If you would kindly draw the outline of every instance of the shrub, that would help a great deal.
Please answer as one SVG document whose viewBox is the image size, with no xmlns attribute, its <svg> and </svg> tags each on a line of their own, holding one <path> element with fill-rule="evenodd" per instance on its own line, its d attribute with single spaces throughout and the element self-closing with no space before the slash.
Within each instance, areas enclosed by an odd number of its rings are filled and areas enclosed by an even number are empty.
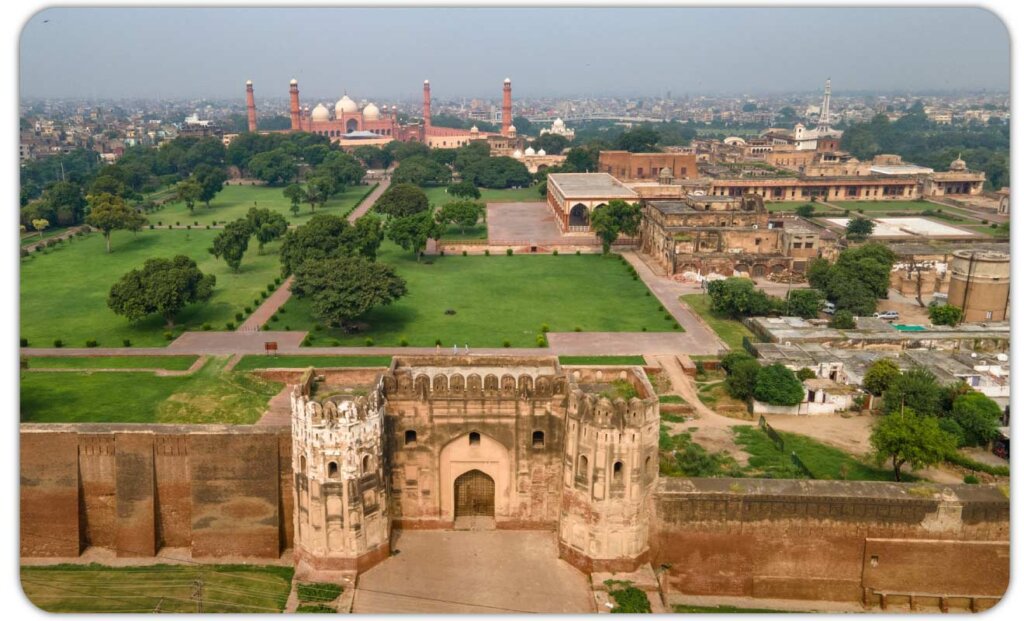
<svg viewBox="0 0 1024 621">
<path fill-rule="evenodd" d="M 645 592 L 637 588 L 629 581 L 619 581 L 610 579 L 605 581 L 605 584 L 608 588 L 608 594 L 614 600 L 616 605 L 611 611 L 613 613 L 624 613 L 628 614 L 637 613 L 651 613 L 652 611 L 648 597 Z"/>
<path fill-rule="evenodd" d="M 550 331 L 549 325 L 545 323 L 541 325 L 541 331 L 542 333 L 546 333 Z"/>
<path fill-rule="evenodd" d="M 199 225 L 198 221 L 194 221 L 194 225 L 197 226 Z"/>
<path fill-rule="evenodd" d="M 271 322 L 275 322 L 279 321 L 279 318 L 276 313 L 275 314 L 271 316 L 270 320 Z"/>
<path fill-rule="evenodd" d="M 153 224 L 149 224 L 148 227 L 150 230 L 154 230 L 155 226 Z"/>
<path fill-rule="evenodd" d="M 226 330 L 229 331 L 233 331 L 235 328 L 235 324 L 232 322 L 227 322 L 225 325 Z"/>
<path fill-rule="evenodd" d="M 311 341 L 311 336 L 307 334 L 303 339 L 300 345 L 303 346 L 308 346 L 311 344 L 312 340 Z"/>
<path fill-rule="evenodd" d="M 280 314 L 286 314 L 286 310 L 283 306 L 282 308 L 278 309 L 277 313 Z"/>
<path fill-rule="evenodd" d="M 647 330 L 646 326 L 643 326 L 641 329 L 642 332 L 646 332 Z"/>
<path fill-rule="evenodd" d="M 162 221 L 158 221 L 158 226 L 162 226 Z"/>
<path fill-rule="evenodd" d="M 509 247 L 506 251 L 506 255 L 508 256 L 512 256 L 513 254 L 513 250 L 510 248 Z"/>
<path fill-rule="evenodd" d="M 574 329 L 575 332 L 582 332 L 582 330 L 580 326 L 575 326 Z"/>
<path fill-rule="evenodd" d="M 212 330 L 212 325 L 209 323 L 203 323 L 201 327 L 202 331 L 208 331 Z"/>
<path fill-rule="evenodd" d="M 237 312 L 234 317 L 236 321 L 241 322 L 242 322 L 244 318 L 244 314 L 240 312 Z"/>
<path fill-rule="evenodd" d="M 207 224 L 205 228 L 208 230 L 212 229 L 211 228 L 211 225 Z"/>
<path fill-rule="evenodd" d="M 675 323 L 674 324 L 674 329 L 679 330 L 681 330 L 681 327 L 679 323 L 677 322 Z"/>
<path fill-rule="evenodd" d="M 998 224 L 994 223 L 992 223 L 991 225 L 990 223 L 990 228 L 996 229 L 998 228 Z"/>
<path fill-rule="evenodd" d="M 187 225 L 186 228 L 187 230 L 191 230 L 191 226 L 193 225 Z"/>
<path fill-rule="evenodd" d="M 374 339 L 371 337 L 366 337 L 365 341 L 365 345 L 368 347 L 372 347 L 374 344 Z"/>
<path fill-rule="evenodd" d="M 165 331 L 163 334 L 165 340 L 170 341 L 174 339 L 174 335 L 172 331 Z"/>
<path fill-rule="evenodd" d="M 29 341 L 25 338 L 21 338 L 20 341 L 20 347 L 28 347 L 29 345 Z"/>
<path fill-rule="evenodd" d="M 435 346 L 441 346 L 443 345 L 441 339 L 437 338 L 435 340 Z"/>
<path fill-rule="evenodd" d="M 980 483 L 979 478 L 975 475 L 969 474 L 964 476 L 963 481 L 966 485 L 967 484 L 975 485 Z"/>
<path fill-rule="evenodd" d="M 557 249 L 554 249 L 552 253 L 554 257 L 555 256 L 559 256 L 557 255 L 559 254 Z"/>
<path fill-rule="evenodd" d="M 323 324 L 315 323 L 313 326 L 313 331 L 317 332 L 322 331 L 324 328 Z"/>
<path fill-rule="evenodd" d="M 336 347 L 341 345 L 340 341 L 336 339 L 332 339 L 328 342 L 331 346 Z"/>
<path fill-rule="evenodd" d="M 265 331 L 269 331 L 271 328 L 268 322 L 261 326 L 261 330 Z"/>
<path fill-rule="evenodd" d="M 511 343 L 509 340 L 505 339 L 502 344 L 503 347 L 507 348 L 511 347 Z"/>
<path fill-rule="evenodd" d="M 63 341 L 60 339 L 55 339 L 53 342 L 53 346 L 56 348 L 62 348 L 63 346 Z"/>
<path fill-rule="evenodd" d="M 125 347 L 131 347 L 132 343 L 130 339 L 123 339 L 121 344 Z"/>
<path fill-rule="evenodd" d="M 664 319 L 668 321 L 671 321 L 673 318 L 671 314 L 666 313 L 664 316 Z"/>
<path fill-rule="evenodd" d="M 282 282 L 282 278 L 278 276 L 279 277 L 275 277 L 274 281 L 275 285 L 280 285 Z"/>
<path fill-rule="evenodd" d="M 344 591 L 340 585 L 329 583 L 306 583 L 300 582 L 297 586 L 297 595 L 299 600 L 303 602 L 328 602 L 334 600 Z"/>
<path fill-rule="evenodd" d="M 650 297 L 651 295 L 651 293 L 648 289 L 645 293 L 645 296 Z"/>
<path fill-rule="evenodd" d="M 407 347 L 409 344 L 408 339 L 404 336 L 403 335 L 400 339 L 399 343 L 401 347 Z"/>
<path fill-rule="evenodd" d="M 581 254 L 580 250 L 576 250 L 575 253 L 577 256 L 581 255 Z"/>
<path fill-rule="evenodd" d="M 251 306 L 247 306 L 245 307 L 244 308 L 244 313 L 247 315 L 252 313 L 252 308 Z"/>
<path fill-rule="evenodd" d="M 981 224 L 985 225 L 989 224 L 989 221 L 986 219 L 982 219 L 981 222 Z"/>
<path fill-rule="evenodd" d="M 260 295 L 262 299 L 266 299 L 269 295 L 270 294 L 266 291 L 262 291 Z"/>
<path fill-rule="evenodd" d="M 86 347 L 91 348 L 99 347 L 98 346 L 99 344 L 97 340 L 94 339 L 90 339 L 85 342 Z"/>
<path fill-rule="evenodd" d="M 489 249 L 485 249 L 484 254 L 486 256 L 490 256 L 490 254 Z"/>
<path fill-rule="evenodd" d="M 467 251 L 465 250 L 462 251 L 462 256 L 467 256 Z"/>
<path fill-rule="evenodd" d="M 272 283 L 267 285 L 267 292 L 273 292 L 275 288 L 276 288 L 274 283 Z"/>
<path fill-rule="evenodd" d="M 538 347 L 546 347 L 548 343 L 546 338 L 544 334 L 538 334 L 536 337 L 536 342 Z"/>
<path fill-rule="evenodd" d="M 177 226 L 180 226 L 180 221 L 178 221 L 174 224 Z"/>
<path fill-rule="evenodd" d="M 445 256 L 445 254 L 444 250 L 440 250 L 439 252 L 439 256 Z"/>
</svg>

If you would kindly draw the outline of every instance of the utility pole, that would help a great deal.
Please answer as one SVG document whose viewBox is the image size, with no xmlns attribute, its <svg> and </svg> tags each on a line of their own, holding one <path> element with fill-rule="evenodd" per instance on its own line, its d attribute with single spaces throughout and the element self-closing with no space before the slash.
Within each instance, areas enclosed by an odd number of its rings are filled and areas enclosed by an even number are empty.
<svg viewBox="0 0 1024 621">
<path fill-rule="evenodd" d="M 203 613 L 203 582 L 202 578 L 196 578 L 193 583 L 191 597 L 195 602 L 195 613 Z"/>
</svg>

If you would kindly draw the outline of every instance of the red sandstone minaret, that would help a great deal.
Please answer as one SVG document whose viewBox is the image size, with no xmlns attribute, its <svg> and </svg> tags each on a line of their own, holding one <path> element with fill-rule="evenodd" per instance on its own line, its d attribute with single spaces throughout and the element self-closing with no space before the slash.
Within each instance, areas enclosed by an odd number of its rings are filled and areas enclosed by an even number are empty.
<svg viewBox="0 0 1024 621">
<path fill-rule="evenodd" d="M 256 117 L 256 111 L 254 97 L 253 84 L 251 80 L 246 81 L 246 100 L 248 119 L 248 132 L 255 132 L 257 128 Z"/>
<path fill-rule="evenodd" d="M 504 81 L 503 93 L 502 116 L 502 127 L 501 132 L 503 136 L 508 136 L 510 127 L 512 123 L 512 106 L 511 83 L 511 79 L 507 78 Z"/>
<path fill-rule="evenodd" d="M 430 107 L 431 103 L 430 96 L 430 87 L 429 80 L 424 80 L 423 91 L 423 116 L 424 134 L 431 125 L 431 116 Z"/>
<path fill-rule="evenodd" d="M 290 82 L 290 105 L 291 127 L 292 131 L 297 131 L 301 130 L 301 114 L 299 102 L 299 93 L 297 79 L 292 79 Z"/>
</svg>

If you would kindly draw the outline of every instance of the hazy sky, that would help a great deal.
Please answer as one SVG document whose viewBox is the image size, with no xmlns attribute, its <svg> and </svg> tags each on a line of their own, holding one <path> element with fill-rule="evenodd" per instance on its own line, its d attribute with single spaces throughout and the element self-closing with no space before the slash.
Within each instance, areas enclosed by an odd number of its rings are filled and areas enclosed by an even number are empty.
<svg viewBox="0 0 1024 621">
<path fill-rule="evenodd" d="M 999 18 L 981 9 L 926 8 L 922 9 L 712 9 L 690 8 L 660 9 L 475 9 L 471 8 L 343 9 L 55 8 L 34 15 L 24 27 L 20 43 L 21 93 L 22 97 L 243 97 L 245 79 L 253 79 L 258 97 L 286 97 L 289 78 L 297 78 L 306 100 L 338 97 L 344 92 L 356 97 L 416 99 L 423 79 L 430 78 L 435 98 L 470 96 L 499 97 L 502 79 L 512 77 L 515 95 L 636 94 L 762 93 L 819 91 L 826 77 L 832 77 L 834 91 L 985 89 L 1009 91 L 1009 37 Z"/>
</svg>

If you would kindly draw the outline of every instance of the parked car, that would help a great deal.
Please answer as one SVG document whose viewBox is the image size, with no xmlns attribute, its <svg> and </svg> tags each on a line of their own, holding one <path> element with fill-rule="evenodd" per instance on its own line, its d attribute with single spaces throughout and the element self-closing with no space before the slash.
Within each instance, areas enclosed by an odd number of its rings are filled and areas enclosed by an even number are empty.
<svg viewBox="0 0 1024 621">
<path fill-rule="evenodd" d="M 888 311 L 878 312 L 874 314 L 874 317 L 880 319 L 888 321 L 893 321 L 899 319 L 899 313 L 896 311 L 890 310 Z"/>
<path fill-rule="evenodd" d="M 833 315 L 836 311 L 836 307 L 834 303 L 830 302 L 825 302 L 822 307 L 822 311 L 826 314 Z"/>
</svg>

